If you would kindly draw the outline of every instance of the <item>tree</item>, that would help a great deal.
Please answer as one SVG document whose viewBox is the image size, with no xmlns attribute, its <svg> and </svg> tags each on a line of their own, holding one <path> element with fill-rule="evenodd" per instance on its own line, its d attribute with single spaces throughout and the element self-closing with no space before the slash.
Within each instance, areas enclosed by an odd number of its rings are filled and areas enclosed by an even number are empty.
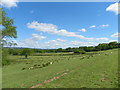
<svg viewBox="0 0 120 90">
<path fill-rule="evenodd" d="M 71 52 L 72 50 L 71 46 L 70 48 L 69 46 L 67 49 L 66 47 L 66 51 Z"/>
<path fill-rule="evenodd" d="M 29 55 L 33 52 L 28 48 L 24 48 L 26 49 L 23 49 L 22 54 L 23 56 L 24 54 L 26 59 L 28 56 Z"/>
<path fill-rule="evenodd" d="M 5 37 L 6 38 L 17 38 L 17 35 L 16 26 L 12 25 L 14 24 L 14 20 L 8 17 L 7 16 L 6 12 L 2 10 L 4 9 L 0 8 L 0 24 L 2 27 L 1 31 L 0 29 L 1 32 L 0 33 L 2 37 L 0 39 L 0 45 L 1 43 L 3 47 L 6 41 Z"/>
<path fill-rule="evenodd" d="M 8 18 L 6 13 L 4 13 L 6 12 L 2 10 L 4 9 L 0 8 L 0 25 L 2 28 L 0 31 L 0 37 L 1 35 L 0 40 L 0 47 L 1 45 L 0 49 L 2 47 L 6 44 L 7 44 L 6 38 L 17 38 L 17 34 L 16 27 L 12 24 L 14 24 L 14 20 L 9 18 L 9 16 Z M 4 50 L 4 47 L 2 50 L 2 56 L 3 58 L 2 59 L 4 63 L 7 59 L 8 60 L 6 52 L 8 52 Z"/>
<path fill-rule="evenodd" d="M 62 48 L 58 48 L 57 51 L 58 52 L 62 52 Z"/>
<path fill-rule="evenodd" d="M 108 44 L 111 49 L 114 48 L 118 47 L 118 43 L 116 42 L 111 42 Z"/>
<path fill-rule="evenodd" d="M 16 26 L 13 26 L 14 22 L 14 20 L 9 18 L 10 17 L 5 16 L 8 14 L 4 13 L 6 12 L 2 10 L 4 9 L 0 8 L 0 12 L 2 12 L 2 16 L 1 14 L 0 18 L 2 18 L 2 21 L 0 21 L 0 26 L 1 24 L 3 28 L 2 29 L 2 39 L 5 38 L 17 38 L 17 35 Z"/>
</svg>

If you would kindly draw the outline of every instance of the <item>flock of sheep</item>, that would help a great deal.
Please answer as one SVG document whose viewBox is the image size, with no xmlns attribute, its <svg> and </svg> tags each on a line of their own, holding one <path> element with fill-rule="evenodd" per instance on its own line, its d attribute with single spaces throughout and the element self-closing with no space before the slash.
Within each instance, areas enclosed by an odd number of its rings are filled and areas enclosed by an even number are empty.
<svg viewBox="0 0 120 90">
<path fill-rule="evenodd" d="M 45 63 L 44 63 L 40 65 L 41 64 L 35 64 L 35 65 L 30 67 L 22 68 L 22 70 L 29 69 L 29 70 L 33 69 L 42 68 L 54 63 L 54 61 L 49 61 Z M 87 58 L 88 59 L 97 55 L 102 55 L 100 54 L 108 55 L 113 53 L 111 52 L 107 53 L 100 53 L 88 55 L 80 57 L 80 60 Z M 72 59 L 73 58 L 69 57 L 68 60 Z M 58 62 L 58 60 L 55 60 L 55 62 Z M 29 64 L 31 63 L 27 63 L 25 64 Z"/>
<path fill-rule="evenodd" d="M 55 62 L 46 62 L 48 63 L 44 63 L 40 65 L 38 64 L 33 65 L 35 66 L 24 68 L 22 68 L 22 70 L 29 69 L 33 69 L 42 68 L 48 66 L 49 64 L 53 64 Z M 27 64 L 27 63 L 26 62 L 26 64 Z"/>
</svg>

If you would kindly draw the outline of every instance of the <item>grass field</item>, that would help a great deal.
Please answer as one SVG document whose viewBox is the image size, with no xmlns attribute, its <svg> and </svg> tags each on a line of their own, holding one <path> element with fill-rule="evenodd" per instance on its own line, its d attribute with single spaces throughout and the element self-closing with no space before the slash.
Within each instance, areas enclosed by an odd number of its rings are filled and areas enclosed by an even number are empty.
<svg viewBox="0 0 120 90">
<path fill-rule="evenodd" d="M 40 55 L 33 56 L 29 56 L 28 59 L 25 59 L 24 56 L 12 56 L 8 57 L 12 60 L 12 63 L 10 65 L 3 67 L 3 79 L 2 84 L 3 82 L 3 88 L 117 88 L 118 82 L 118 51 L 117 49 L 113 49 L 113 50 L 102 51 L 94 53 L 92 52 L 86 54 L 78 55 L 60 55 L 44 55 L 38 56 Z"/>
</svg>

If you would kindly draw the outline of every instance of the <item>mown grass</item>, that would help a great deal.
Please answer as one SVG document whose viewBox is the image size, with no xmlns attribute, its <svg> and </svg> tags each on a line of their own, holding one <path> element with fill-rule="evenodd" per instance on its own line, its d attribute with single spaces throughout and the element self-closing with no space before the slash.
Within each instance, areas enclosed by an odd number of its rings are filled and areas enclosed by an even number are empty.
<svg viewBox="0 0 120 90">
<path fill-rule="evenodd" d="M 7 66 L 3 67 L 3 88 L 29 88 L 34 85 L 41 83 L 42 83 L 46 80 L 48 80 L 65 72 L 67 73 L 65 76 L 61 77 L 58 79 L 51 82 L 37 87 L 40 88 L 117 88 L 118 80 L 117 76 L 118 74 L 118 50 L 116 49 L 112 49 L 114 50 L 109 50 L 105 51 L 97 52 L 99 54 L 92 54 L 94 56 L 91 56 L 91 54 L 76 55 L 67 55 L 61 56 L 63 55 L 47 56 L 29 56 L 28 59 L 25 59 L 24 56 L 12 56 L 8 57 L 12 60 L 12 64 L 11 64 Z M 54 64 L 49 64 L 44 67 L 43 68 L 43 64 L 49 63 L 47 62 L 51 62 Z M 57 75 L 55 74 L 59 72 L 62 72 Z M 30 67 L 34 67 L 30 69 L 29 70 Z M 105 54 L 105 53 L 109 53 L 110 54 Z"/>
</svg>

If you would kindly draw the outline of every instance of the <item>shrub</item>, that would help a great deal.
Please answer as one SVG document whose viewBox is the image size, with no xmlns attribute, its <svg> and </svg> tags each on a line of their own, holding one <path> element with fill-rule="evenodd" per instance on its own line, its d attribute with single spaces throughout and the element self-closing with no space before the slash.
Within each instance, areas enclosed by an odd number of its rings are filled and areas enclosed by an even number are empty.
<svg viewBox="0 0 120 90">
<path fill-rule="evenodd" d="M 82 54 L 85 54 L 86 52 L 84 50 L 79 52 Z"/>
<path fill-rule="evenodd" d="M 83 54 L 87 53 L 83 50 L 77 50 L 75 51 L 74 52 L 74 53 L 79 54 Z"/>
<path fill-rule="evenodd" d="M 19 51 L 17 50 L 13 50 L 13 55 L 19 55 Z"/>
<path fill-rule="evenodd" d="M 25 58 L 27 58 L 29 54 L 30 55 L 32 52 L 33 51 L 28 48 L 27 48 L 23 49 L 23 51 L 21 53 L 21 55 L 25 55 Z"/>
<path fill-rule="evenodd" d="M 2 64 L 3 66 L 6 65 L 10 64 L 10 60 L 8 58 L 8 50 L 7 49 L 3 49 L 2 52 Z"/>
<path fill-rule="evenodd" d="M 74 53 L 79 54 L 81 53 L 79 52 L 81 51 L 77 50 L 75 51 L 74 52 Z"/>
</svg>

